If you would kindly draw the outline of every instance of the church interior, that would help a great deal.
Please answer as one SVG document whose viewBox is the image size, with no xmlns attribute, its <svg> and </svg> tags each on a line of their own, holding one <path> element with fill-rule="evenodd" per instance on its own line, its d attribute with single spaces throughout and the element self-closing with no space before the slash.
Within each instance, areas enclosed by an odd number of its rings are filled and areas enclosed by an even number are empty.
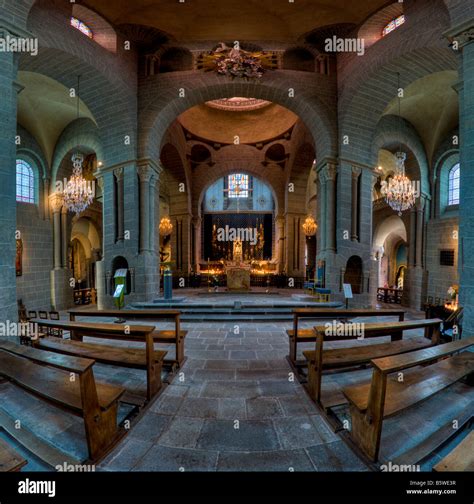
<svg viewBox="0 0 474 504">
<path fill-rule="evenodd" d="M 367 473 L 415 471 L 421 473 L 465 473 L 474 470 L 474 233 L 470 187 L 474 187 L 474 4 L 471 0 L 303 0 L 217 1 L 1 0 L 0 5 L 0 242 L 0 472 L 227 472 Z"/>
</svg>

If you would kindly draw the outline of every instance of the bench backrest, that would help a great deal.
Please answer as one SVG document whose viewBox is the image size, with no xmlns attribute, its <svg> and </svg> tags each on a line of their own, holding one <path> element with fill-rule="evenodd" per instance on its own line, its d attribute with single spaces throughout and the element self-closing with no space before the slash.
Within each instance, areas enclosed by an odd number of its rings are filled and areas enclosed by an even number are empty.
<svg viewBox="0 0 474 504">
<path fill-rule="evenodd" d="M 383 374 L 388 374 L 427 363 L 463 350 L 465 350 L 474 345 L 474 336 L 472 337 L 463 339 L 429 348 L 395 356 L 376 359 L 371 361 L 373 366 Z"/>
<path fill-rule="evenodd" d="M 105 310 L 87 311 L 87 312 L 80 310 L 68 310 L 71 320 L 78 316 L 87 317 L 110 317 L 131 318 L 152 319 L 156 319 L 160 320 L 165 319 L 177 319 L 182 313 L 178 310 Z"/>
<path fill-rule="evenodd" d="M 76 373 L 80 375 L 84 373 L 94 365 L 95 361 L 93 360 L 80 357 L 68 356 L 54 353 L 29 347 L 10 341 L 4 340 L 0 340 L 0 351 L 5 351 L 20 356 L 38 364 L 45 365 L 66 371 Z"/>
<path fill-rule="evenodd" d="M 76 331 L 77 333 L 92 337 L 108 338 L 119 339 L 129 341 L 145 341 L 147 336 L 155 330 L 155 326 L 141 325 L 129 325 L 79 322 L 59 321 L 45 321 L 38 319 L 33 319 L 29 322 L 36 323 L 43 327 L 57 328 L 69 331 Z"/>
<path fill-rule="evenodd" d="M 294 318 L 309 318 L 313 317 L 316 318 L 331 317 L 338 318 L 361 317 L 368 316 L 366 317 L 389 316 L 396 316 L 403 319 L 405 312 L 404 310 L 384 309 L 379 310 L 375 309 L 348 309 L 326 308 L 297 308 L 292 311 Z"/>
</svg>

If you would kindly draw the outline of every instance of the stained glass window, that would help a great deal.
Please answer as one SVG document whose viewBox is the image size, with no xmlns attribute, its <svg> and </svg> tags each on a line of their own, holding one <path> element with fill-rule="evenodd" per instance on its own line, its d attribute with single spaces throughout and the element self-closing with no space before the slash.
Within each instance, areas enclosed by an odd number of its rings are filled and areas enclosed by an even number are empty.
<svg viewBox="0 0 474 504">
<path fill-rule="evenodd" d="M 249 176 L 245 174 L 233 174 L 228 177 L 228 198 L 249 198 Z"/>
<path fill-rule="evenodd" d="M 16 161 L 16 201 L 20 202 L 29 203 L 35 203 L 34 190 L 34 176 L 32 167 L 24 160 L 20 159 Z"/>
<path fill-rule="evenodd" d="M 383 30 L 382 35 L 383 37 L 387 35 L 396 29 L 400 26 L 405 23 L 405 17 L 406 16 L 402 15 L 389 22 Z"/>
<path fill-rule="evenodd" d="M 449 173 L 448 192 L 448 205 L 458 205 L 460 197 L 460 164 L 456 163 L 451 169 Z"/>
<path fill-rule="evenodd" d="M 78 30 L 89 38 L 91 39 L 93 38 L 93 34 L 91 29 L 84 23 L 78 19 L 74 17 L 71 17 L 71 21 L 70 22 L 72 27 L 76 28 Z"/>
</svg>

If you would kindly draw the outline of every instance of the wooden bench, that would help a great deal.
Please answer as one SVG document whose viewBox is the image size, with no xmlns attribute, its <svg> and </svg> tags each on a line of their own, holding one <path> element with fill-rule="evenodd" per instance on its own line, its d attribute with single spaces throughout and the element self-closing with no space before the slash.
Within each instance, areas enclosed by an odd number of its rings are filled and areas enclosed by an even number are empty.
<svg viewBox="0 0 474 504">
<path fill-rule="evenodd" d="M 438 463 L 433 467 L 433 471 L 438 472 L 459 472 L 474 471 L 474 431 L 471 431 L 459 444 L 456 448 L 452 451 Z"/>
<path fill-rule="evenodd" d="M 28 462 L 19 454 L 6 442 L 2 439 L 0 439 L 0 472 L 19 472 Z"/>
<path fill-rule="evenodd" d="M 38 348 L 68 355 L 76 355 L 95 360 L 101 363 L 132 368 L 145 369 L 147 374 L 147 401 L 151 400 L 159 391 L 162 386 L 161 374 L 163 361 L 167 352 L 155 350 L 153 336 L 154 326 L 106 324 L 60 321 L 41 321 L 34 319 L 30 321 L 51 328 L 56 328 L 71 332 L 71 341 L 53 337 L 43 337 L 35 341 L 34 345 Z M 145 342 L 145 349 L 121 347 L 83 342 L 83 336 L 120 341 Z"/>
<path fill-rule="evenodd" d="M 404 321 L 405 311 L 401 310 L 394 310 L 356 309 L 314 308 L 299 308 L 293 310 L 293 329 L 286 331 L 289 338 L 289 354 L 288 358 L 291 366 L 297 368 L 306 366 L 306 361 L 297 361 L 297 342 L 307 343 L 316 341 L 316 336 L 313 329 L 299 329 L 299 320 L 304 318 L 309 319 L 324 319 L 335 320 L 362 317 L 395 316 L 400 321 Z"/>
<path fill-rule="evenodd" d="M 377 461 L 380 447 L 383 420 L 399 413 L 439 392 L 474 372 L 474 352 L 462 352 L 474 344 L 474 337 L 472 337 L 426 349 L 398 355 L 371 360 L 373 371 L 371 382 L 344 388 L 343 392 L 349 402 L 352 421 L 351 437 L 359 448 L 373 461 Z M 396 376 L 389 376 L 396 372 Z"/>
<path fill-rule="evenodd" d="M 75 414 L 82 417 L 84 421 L 89 455 L 92 460 L 96 460 L 104 454 L 118 437 L 117 419 L 118 401 L 124 392 L 123 388 L 101 383 L 95 381 L 93 371 L 94 360 L 56 354 L 46 351 L 20 345 L 11 341 L 0 340 L 0 374 L 27 391 Z"/>
<path fill-rule="evenodd" d="M 326 325 L 313 327 L 316 335 L 316 345 L 315 350 L 303 352 L 308 364 L 308 391 L 313 401 L 321 403 L 321 386 L 323 370 L 354 367 L 369 363 L 372 359 L 405 353 L 439 344 L 441 319 L 422 320 L 395 322 L 373 323 L 364 323 L 363 328 L 363 338 L 366 339 L 387 336 L 391 336 L 391 342 L 375 344 L 324 350 L 324 342 L 335 341 L 357 340 L 358 335 L 328 335 Z M 403 331 L 422 328 L 426 331 L 424 336 L 403 340 Z M 427 339 L 426 334 L 432 331 L 432 339 Z M 325 408 L 331 404 L 324 404 Z"/>
<path fill-rule="evenodd" d="M 175 344 L 175 359 L 165 359 L 164 364 L 173 366 L 182 367 L 186 359 L 184 353 L 184 343 L 187 332 L 180 329 L 180 318 L 181 312 L 178 310 L 101 310 L 97 311 L 69 310 L 70 321 L 75 321 L 77 317 L 114 317 L 129 320 L 137 319 L 146 320 L 174 320 L 175 326 L 175 330 L 154 330 L 153 335 L 154 341 L 158 343 L 169 344 Z"/>
</svg>

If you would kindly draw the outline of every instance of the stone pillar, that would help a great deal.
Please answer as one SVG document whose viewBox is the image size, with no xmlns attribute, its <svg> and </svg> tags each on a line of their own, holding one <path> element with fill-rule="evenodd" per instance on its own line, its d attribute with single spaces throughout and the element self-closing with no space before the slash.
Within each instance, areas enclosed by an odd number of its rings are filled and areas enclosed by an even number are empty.
<svg viewBox="0 0 474 504">
<path fill-rule="evenodd" d="M 358 167 L 352 166 L 352 191 L 351 210 L 352 208 L 351 217 L 351 241 L 358 241 L 359 239 L 358 233 L 359 211 L 359 192 L 358 188 L 359 184 L 359 178 L 362 170 Z"/>
<path fill-rule="evenodd" d="M 416 223 L 416 267 L 423 268 L 423 248 L 424 226 L 424 214 L 425 202 L 424 198 L 420 198 L 416 208 L 416 212 L 417 216 Z"/>
<path fill-rule="evenodd" d="M 116 241 L 123 241 L 124 237 L 124 178 L 123 180 L 124 171 L 123 167 L 119 167 L 114 170 L 114 175 L 116 182 L 116 204 L 117 226 L 117 232 Z"/>
<path fill-rule="evenodd" d="M 150 213 L 150 189 L 149 185 L 153 175 L 152 169 L 149 166 L 145 165 L 139 167 L 138 171 L 140 182 L 140 253 L 150 251 L 149 228 L 151 224 Z"/>
<path fill-rule="evenodd" d="M 277 271 L 281 274 L 285 269 L 285 217 L 280 215 L 276 217 L 276 231 L 277 253 L 277 266 L 278 264 Z"/>
<path fill-rule="evenodd" d="M 460 114 L 460 160 L 461 164 L 459 222 L 459 256 L 460 292 L 460 304 L 464 307 L 463 330 L 463 335 L 470 336 L 474 330 L 474 228 L 472 216 L 474 205 L 474 154 L 474 63 L 474 20 L 471 18 L 463 23 L 450 29 L 445 34 L 461 53 L 460 64 L 460 81 L 457 88 L 459 94 Z"/>
<path fill-rule="evenodd" d="M 49 220 L 50 216 L 49 215 L 49 201 L 50 183 L 50 179 L 48 178 L 44 178 L 43 181 L 43 199 L 44 211 L 43 216 L 44 214 L 44 220 Z"/>
<path fill-rule="evenodd" d="M 67 270 L 68 264 L 68 260 L 67 256 L 68 248 L 68 211 L 66 206 L 63 206 L 61 210 L 61 235 L 62 267 Z"/>
<path fill-rule="evenodd" d="M 0 198 L 1 202 L 0 221 L 0 276 L 1 280 L 0 297 L 0 321 L 17 321 L 16 277 L 15 268 L 16 246 L 15 238 L 16 224 L 16 193 L 15 189 L 16 179 L 15 172 L 16 148 L 15 144 L 17 108 L 17 86 L 13 83 L 16 77 L 18 57 L 11 52 L 0 52 L 0 132 Z M 0 21 L 0 37 L 4 38 L 10 33 L 3 28 Z"/>
<path fill-rule="evenodd" d="M 97 294 L 97 309 L 101 310 L 106 308 L 106 297 L 107 291 L 106 293 L 105 276 L 105 265 L 104 260 L 96 261 L 96 277 L 95 282 Z"/>
<path fill-rule="evenodd" d="M 336 164 L 329 162 L 325 168 L 326 186 L 326 198 L 327 218 L 326 249 L 332 252 L 336 252 L 336 206 L 336 182 L 337 168 Z"/>
<path fill-rule="evenodd" d="M 326 202 L 326 179 L 325 174 L 322 169 L 319 173 L 320 189 L 319 193 L 320 197 L 319 199 L 320 201 L 319 205 L 320 211 L 320 218 L 318 219 L 320 242 L 318 249 L 321 253 L 326 250 L 326 233 L 327 225 Z"/>
<path fill-rule="evenodd" d="M 194 268 L 196 273 L 200 272 L 201 252 L 201 234 L 202 218 L 198 217 L 193 218 L 194 232 L 194 239 L 195 257 L 195 261 Z"/>
<path fill-rule="evenodd" d="M 50 206 L 53 216 L 53 245 L 54 255 L 53 253 L 54 260 L 53 265 L 55 270 L 61 269 L 62 264 L 61 245 L 61 213 L 63 205 L 63 199 L 61 193 L 53 193 L 49 199 Z"/>
</svg>

